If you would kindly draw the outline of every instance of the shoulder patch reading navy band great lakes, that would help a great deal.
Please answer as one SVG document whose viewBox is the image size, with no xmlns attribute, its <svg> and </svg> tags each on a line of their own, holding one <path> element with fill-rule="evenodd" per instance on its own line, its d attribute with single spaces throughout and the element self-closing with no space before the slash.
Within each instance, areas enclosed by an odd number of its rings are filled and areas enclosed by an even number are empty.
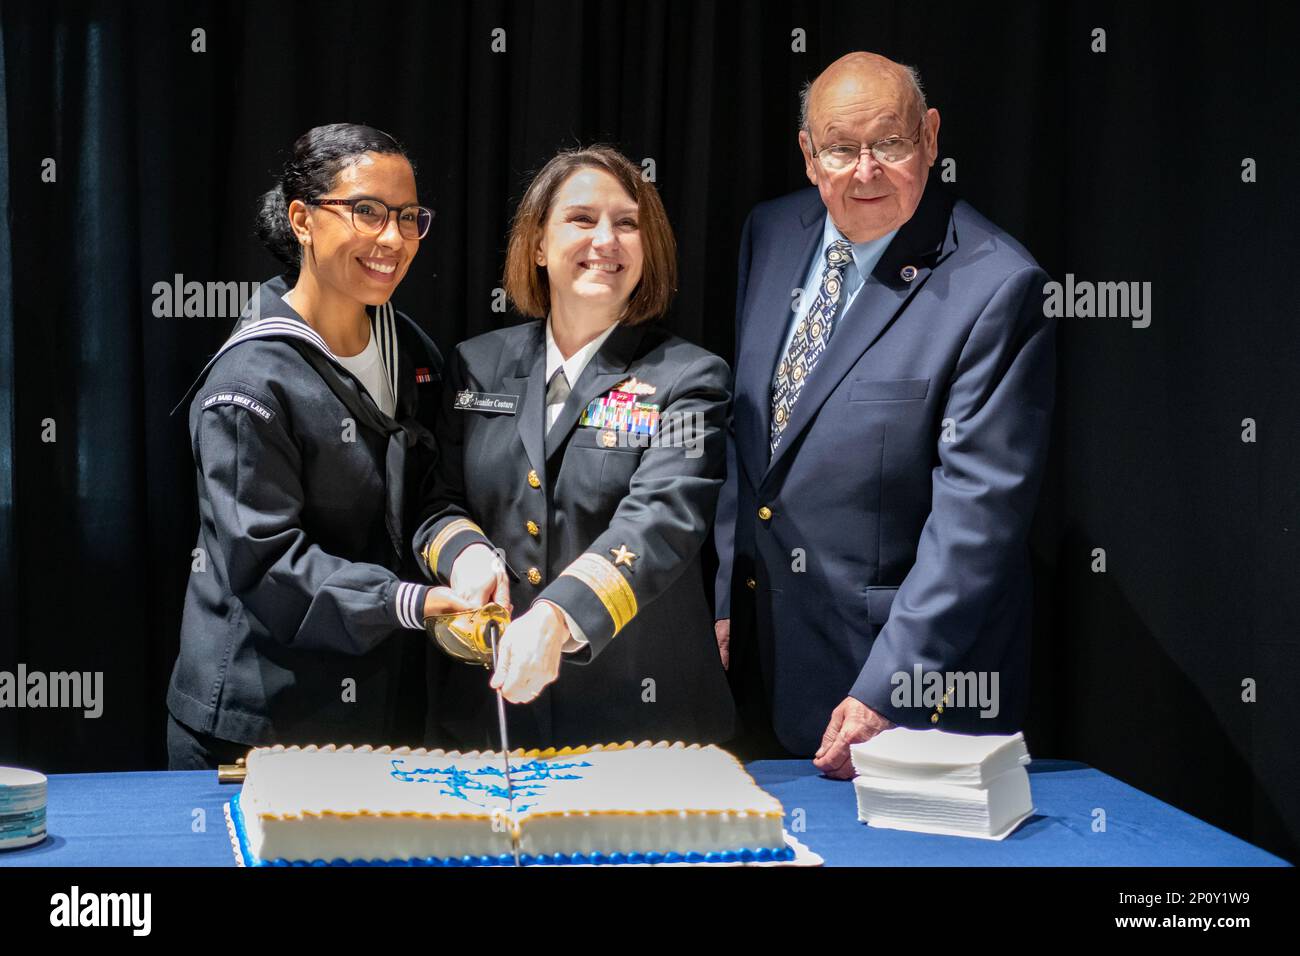
<svg viewBox="0 0 1300 956">
<path fill-rule="evenodd" d="M 457 392 L 455 397 L 454 406 L 457 410 L 486 412 L 515 415 L 520 397 L 512 394 L 492 393 L 483 393 L 463 390 Z"/>
<path fill-rule="evenodd" d="M 271 421 L 274 417 L 275 413 L 261 402 L 244 393 L 232 391 L 223 391 L 214 393 L 203 400 L 201 408 L 206 409 L 212 406 L 222 404 L 233 404 L 248 409 L 261 417 L 266 421 Z"/>
</svg>

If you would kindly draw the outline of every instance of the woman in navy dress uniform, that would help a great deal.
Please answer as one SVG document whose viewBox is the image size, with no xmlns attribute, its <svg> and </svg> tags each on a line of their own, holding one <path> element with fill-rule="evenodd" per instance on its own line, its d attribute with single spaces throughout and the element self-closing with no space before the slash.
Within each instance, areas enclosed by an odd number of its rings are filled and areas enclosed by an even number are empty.
<svg viewBox="0 0 1300 956">
<path fill-rule="evenodd" d="M 396 743 L 419 730 L 421 704 L 403 723 L 398 697 L 407 692 L 423 697 L 423 616 L 466 606 L 446 589 L 420 583 L 407 548 L 418 504 L 415 488 L 432 467 L 435 447 L 430 429 L 441 362 L 437 348 L 408 317 L 394 311 L 389 299 L 411 265 L 433 214 L 418 204 L 413 169 L 397 141 L 367 126 L 336 124 L 312 129 L 298 140 L 278 185 L 263 197 L 258 234 L 291 271 L 262 285 L 234 331 L 191 390 L 189 429 L 197 476 L 200 529 L 184 606 L 180 648 L 167 695 L 169 765 L 174 769 L 197 769 L 231 761 L 255 744 Z"/>
<path fill-rule="evenodd" d="M 440 449 L 434 492 L 413 544 L 425 573 L 476 605 L 492 598 L 513 608 L 494 675 L 448 659 L 431 658 L 428 743 L 466 747 L 498 746 L 494 687 L 509 700 L 510 745 L 541 746 L 652 739 L 718 742 L 732 733 L 733 706 L 715 641 L 699 563 L 723 478 L 729 371 L 722 359 L 675 336 L 658 324 L 676 287 L 676 244 L 658 195 L 636 166 L 615 150 L 598 147 L 559 154 L 535 176 L 514 218 L 505 271 L 505 290 L 519 312 L 536 320 L 462 342 L 448 362 L 437 421 Z"/>
</svg>

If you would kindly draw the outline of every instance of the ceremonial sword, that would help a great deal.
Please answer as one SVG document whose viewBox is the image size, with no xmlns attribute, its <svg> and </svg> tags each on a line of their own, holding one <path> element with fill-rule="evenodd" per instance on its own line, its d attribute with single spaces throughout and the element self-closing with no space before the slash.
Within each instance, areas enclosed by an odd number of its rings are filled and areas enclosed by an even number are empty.
<svg viewBox="0 0 1300 956">
<path fill-rule="evenodd" d="M 509 750 L 504 696 L 502 690 L 498 688 L 496 692 L 499 729 L 510 818 L 512 851 L 515 866 L 521 866 L 519 843 L 514 816 L 513 788 L 509 760 Z M 489 620 L 485 629 L 490 645 L 494 671 L 496 667 L 499 635 L 499 623 L 495 620 Z"/>
</svg>

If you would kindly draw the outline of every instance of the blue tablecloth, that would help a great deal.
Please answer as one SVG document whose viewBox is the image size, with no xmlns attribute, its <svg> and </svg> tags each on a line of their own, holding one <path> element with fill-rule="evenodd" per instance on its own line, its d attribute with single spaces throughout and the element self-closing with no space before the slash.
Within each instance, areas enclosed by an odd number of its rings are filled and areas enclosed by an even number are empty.
<svg viewBox="0 0 1300 956">
<path fill-rule="evenodd" d="M 833 866 L 1287 866 L 1284 861 L 1083 764 L 1039 759 L 1029 769 L 1036 814 L 1002 842 L 874 829 L 858 822 L 852 784 L 823 778 L 805 761 L 758 761 L 748 766 L 758 783 L 782 801 L 793 834 Z M 217 784 L 215 771 L 52 775 L 48 782 L 48 839 L 38 846 L 0 853 L 0 866 L 234 866 L 222 809 L 235 788 Z M 1105 832 L 1092 830 L 1095 810 L 1105 810 Z"/>
</svg>

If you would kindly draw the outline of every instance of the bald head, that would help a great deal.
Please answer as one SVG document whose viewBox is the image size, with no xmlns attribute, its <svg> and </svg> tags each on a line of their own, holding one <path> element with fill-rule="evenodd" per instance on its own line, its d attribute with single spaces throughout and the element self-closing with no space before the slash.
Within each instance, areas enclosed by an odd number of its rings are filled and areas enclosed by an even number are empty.
<svg viewBox="0 0 1300 956">
<path fill-rule="evenodd" d="M 927 107 L 916 71 L 874 53 L 854 52 L 835 61 L 803 90 L 801 125 L 798 137 L 809 181 L 816 186 L 836 228 L 852 243 L 866 242 L 897 229 L 914 214 L 925 188 L 928 172 L 937 157 L 939 111 Z"/>
<path fill-rule="evenodd" d="M 904 114 L 904 119 L 914 125 L 927 110 L 918 72 L 914 68 L 900 64 L 874 53 L 859 51 L 844 55 L 832 63 L 814 80 L 805 84 L 801 92 L 800 129 L 807 130 L 826 99 L 835 100 L 864 93 L 891 102 Z"/>
</svg>

